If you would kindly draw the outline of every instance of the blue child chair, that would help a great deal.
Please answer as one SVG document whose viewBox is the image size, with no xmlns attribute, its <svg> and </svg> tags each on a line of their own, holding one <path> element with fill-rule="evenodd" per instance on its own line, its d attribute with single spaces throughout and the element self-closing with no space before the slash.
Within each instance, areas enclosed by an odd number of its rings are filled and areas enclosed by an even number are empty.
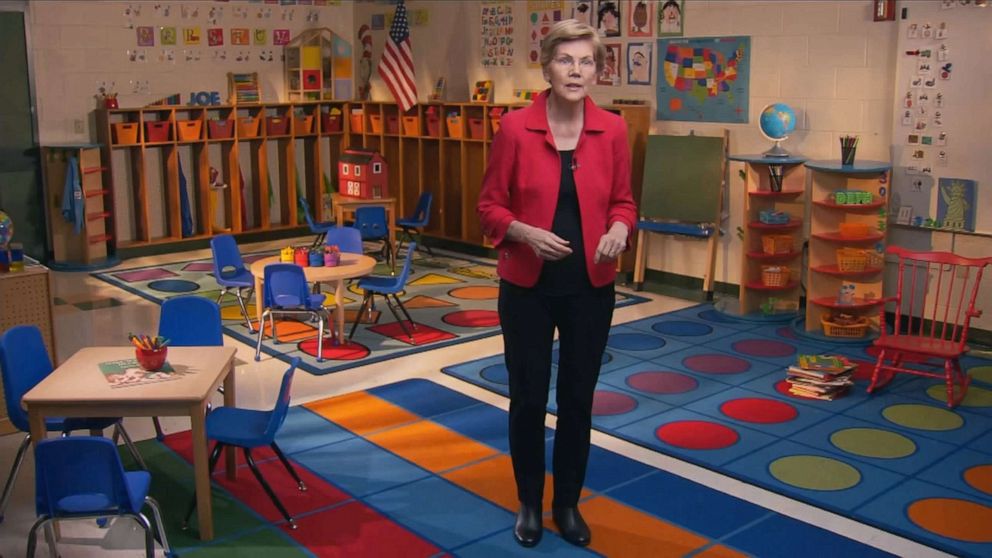
<svg viewBox="0 0 992 558">
<path fill-rule="evenodd" d="M 396 310 L 397 305 L 410 323 L 412 328 L 416 331 L 417 327 L 402 302 L 398 297 L 398 293 L 403 292 L 411 270 L 412 257 L 416 247 L 416 242 L 411 242 L 408 246 L 407 256 L 401 274 L 393 276 L 382 276 L 372 275 L 360 279 L 358 285 L 364 292 L 363 300 L 349 336 L 349 340 L 353 337 L 364 313 L 371 310 L 374 305 L 374 296 L 378 294 L 384 297 L 389 308 L 406 335 L 413 341 L 413 336 L 403 320 L 401 320 Z"/>
<path fill-rule="evenodd" d="M 393 248 L 390 241 L 386 209 L 381 206 L 363 206 L 355 209 L 355 221 L 353 226 L 360 231 L 363 240 L 381 241 L 383 245 L 380 253 L 391 266 L 394 261 L 393 254 Z"/>
<path fill-rule="evenodd" d="M 416 241 L 420 247 L 425 248 L 432 257 L 433 255 L 432 249 L 423 242 L 422 230 L 429 224 L 430 210 L 433 196 L 431 192 L 423 192 L 420 196 L 414 214 L 408 217 L 397 219 L 396 224 L 401 229 L 400 233 L 410 242 Z M 397 252 L 401 250 L 402 243 L 401 239 L 397 248 Z"/>
<path fill-rule="evenodd" d="M 328 231 L 337 225 L 332 222 L 316 222 L 313 217 L 308 203 L 305 197 L 299 195 L 298 200 L 304 214 L 305 219 L 312 233 L 316 235 L 311 247 L 316 248 L 323 242 Z"/>
<path fill-rule="evenodd" d="M 253 474 L 292 529 L 296 529 L 296 524 L 271 487 L 263 477 L 252 456 L 252 449 L 269 446 L 295 481 L 300 491 L 306 491 L 306 486 L 274 440 L 286 417 L 291 397 L 290 392 L 296 368 L 300 362 L 300 358 L 293 358 L 289 367 L 284 374 L 278 396 L 273 409 L 266 411 L 245 409 L 234 407 L 221 407 L 211 412 L 206 419 L 206 437 L 216 441 L 210 457 L 209 468 L 212 473 L 225 446 L 241 447 L 245 458 Z M 187 525 L 196 505 L 195 495 L 191 500 L 183 524 Z"/>
<path fill-rule="evenodd" d="M 249 269 L 245 265 L 235 240 L 233 236 L 224 234 L 212 237 L 210 242 L 212 251 L 213 263 L 213 273 L 216 281 L 221 287 L 221 291 L 216 301 L 219 305 L 225 294 L 229 294 L 237 298 L 246 325 L 250 333 L 255 333 L 245 304 L 250 300 L 254 286 L 254 277 Z"/>
<path fill-rule="evenodd" d="M 32 325 L 22 325 L 10 328 L 0 336 L 0 372 L 2 376 L 4 396 L 9 419 L 14 427 L 26 434 L 19 447 L 0 500 L 0 517 L 1 521 L 26 452 L 31 442 L 30 429 L 27 412 L 22 408 L 21 401 L 23 396 L 52 372 L 53 367 L 39 329 Z M 102 430 L 113 426 L 116 432 L 124 441 L 135 460 L 143 469 L 148 469 L 123 425 L 120 417 L 96 418 L 69 418 L 47 417 L 45 422 L 46 432 L 61 432 L 64 437 L 74 430 Z"/>
<path fill-rule="evenodd" d="M 322 362 L 322 353 L 325 323 L 330 323 L 328 310 L 323 306 L 325 294 L 310 294 L 304 272 L 300 266 L 293 264 L 274 263 L 267 265 L 264 269 L 263 300 L 264 310 L 258 331 L 255 360 L 259 361 L 264 331 L 264 323 L 267 316 L 269 319 L 271 334 L 274 343 L 279 344 L 274 318 L 274 314 L 304 314 L 318 320 L 317 361 Z"/>
<path fill-rule="evenodd" d="M 101 437 L 81 436 L 43 440 L 38 442 L 35 453 L 36 469 L 36 511 L 38 518 L 29 532 L 27 554 L 28 558 L 34 557 L 38 529 L 46 525 L 46 534 L 54 556 L 54 538 L 49 524 L 56 519 L 101 518 L 111 515 L 133 517 L 145 531 L 145 553 L 148 558 L 154 557 L 155 547 L 152 525 L 141 511 L 146 503 L 151 508 L 161 544 L 167 556 L 172 556 L 158 503 L 148 495 L 152 476 L 148 471 L 125 472 L 116 447 L 112 441 Z"/>
<path fill-rule="evenodd" d="M 341 252 L 363 254 L 362 235 L 360 231 L 352 227 L 333 227 L 327 231 L 325 239 L 325 244 L 329 246 L 332 245 L 337 245 Z"/>
</svg>

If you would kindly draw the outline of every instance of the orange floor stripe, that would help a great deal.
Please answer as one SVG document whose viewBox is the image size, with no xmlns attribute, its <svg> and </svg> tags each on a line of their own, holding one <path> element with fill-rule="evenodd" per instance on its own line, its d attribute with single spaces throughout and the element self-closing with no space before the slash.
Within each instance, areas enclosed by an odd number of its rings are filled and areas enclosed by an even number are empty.
<svg viewBox="0 0 992 558">
<path fill-rule="evenodd" d="M 514 513 L 518 510 L 519 505 L 510 456 L 501 454 L 494 458 L 470 465 L 444 474 L 444 478 L 469 491 Z M 545 475 L 545 488 L 543 498 L 543 509 L 547 511 L 551 509 L 553 489 L 553 480 L 550 474 Z M 584 499 L 593 495 L 591 491 L 584 488 L 580 497 Z"/>
<path fill-rule="evenodd" d="M 495 455 L 497 450 L 462 435 L 430 421 L 424 420 L 365 437 L 370 441 L 434 473 L 438 473 Z"/>
<path fill-rule="evenodd" d="M 694 558 L 747 558 L 749 555 L 729 548 L 721 545 L 715 545 L 694 555 Z"/>
<path fill-rule="evenodd" d="M 590 526 L 593 535 L 590 548 L 607 556 L 665 556 L 680 557 L 709 543 L 709 540 L 654 517 L 643 513 L 606 497 L 596 497 L 580 504 L 583 516 Z M 546 517 L 545 526 L 554 529 L 553 522 Z"/>
<path fill-rule="evenodd" d="M 383 429 L 420 420 L 420 417 L 393 404 L 365 392 L 356 392 L 305 404 L 304 406 L 318 414 L 359 435 L 363 435 Z"/>
</svg>

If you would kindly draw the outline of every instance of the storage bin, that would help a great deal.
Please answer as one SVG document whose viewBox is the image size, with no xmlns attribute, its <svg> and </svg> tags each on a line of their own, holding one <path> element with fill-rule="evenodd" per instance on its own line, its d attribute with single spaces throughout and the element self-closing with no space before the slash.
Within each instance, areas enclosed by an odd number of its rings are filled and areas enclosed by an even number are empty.
<svg viewBox="0 0 992 558">
<path fill-rule="evenodd" d="M 289 126 L 289 119 L 284 117 L 274 117 L 270 116 L 266 118 L 266 135 L 271 136 L 285 135 L 288 134 Z"/>
<path fill-rule="evenodd" d="M 385 134 L 398 135 L 399 133 L 399 117 L 395 115 L 388 115 L 385 119 Z"/>
<path fill-rule="evenodd" d="M 837 265 L 840 272 L 860 272 L 869 269 L 876 269 L 881 267 L 883 263 L 883 256 L 874 250 L 850 248 L 845 247 L 836 250 Z"/>
<path fill-rule="evenodd" d="M 785 266 L 771 265 L 762 266 L 762 282 L 765 286 L 774 287 L 783 287 L 788 284 L 791 272 L 789 268 Z"/>
<path fill-rule="evenodd" d="M 313 117 L 312 115 L 298 115 L 293 117 L 293 127 L 295 135 L 307 135 L 312 133 Z"/>
<path fill-rule="evenodd" d="M 762 248 L 764 253 L 769 254 L 784 254 L 792 251 L 793 245 L 793 236 L 788 234 L 768 234 L 762 236 Z"/>
<path fill-rule="evenodd" d="M 138 123 L 130 122 L 121 122 L 119 123 L 113 123 L 112 130 L 113 128 L 114 142 L 115 144 L 122 145 L 134 144 L 138 143 L 138 132 L 139 130 Z"/>
<path fill-rule="evenodd" d="M 402 116 L 403 134 L 406 136 L 420 136 L 420 118 L 417 116 Z"/>
<path fill-rule="evenodd" d="M 469 138 L 476 139 L 484 139 L 484 119 L 482 118 L 468 117 L 468 124 Z"/>
<path fill-rule="evenodd" d="M 864 237 L 869 234 L 869 227 L 867 224 L 859 223 L 841 223 L 839 227 L 839 233 L 841 237 L 855 238 Z"/>
<path fill-rule="evenodd" d="M 195 141 L 201 139 L 202 125 L 202 120 L 177 120 L 177 127 L 178 137 L 180 141 Z"/>
<path fill-rule="evenodd" d="M 455 138 L 462 138 L 463 136 L 461 116 L 455 115 L 449 115 L 446 119 L 448 137 Z"/>
<path fill-rule="evenodd" d="M 761 223 L 775 225 L 783 225 L 788 223 L 790 218 L 789 214 L 785 212 L 777 210 L 763 210 L 759 212 L 759 220 Z"/>
<path fill-rule="evenodd" d="M 169 136 L 171 127 L 169 121 L 145 121 L 145 138 L 146 142 L 166 142 L 170 140 Z"/>
<path fill-rule="evenodd" d="M 840 324 L 831 322 L 827 315 L 821 316 L 821 323 L 824 335 L 830 337 L 855 338 L 861 338 L 865 336 L 869 327 L 869 323 L 867 319 L 863 317 L 859 318 L 852 324 Z"/>
<path fill-rule="evenodd" d="M 363 133 L 364 129 L 364 121 L 362 113 L 356 113 L 354 112 L 350 114 L 350 133 Z"/>
<path fill-rule="evenodd" d="M 501 116 L 506 109 L 503 107 L 494 107 L 489 111 L 489 115 L 493 136 L 499 131 L 500 126 L 500 122 Z"/>
<path fill-rule="evenodd" d="M 321 115 L 321 131 L 324 133 L 329 133 L 340 132 L 342 129 L 342 118 L 340 114 L 336 114 L 332 115 L 324 111 Z"/>
<path fill-rule="evenodd" d="M 234 124 L 231 120 L 223 119 L 216 120 L 207 120 L 209 139 L 229 139 L 233 137 L 234 128 Z"/>
<path fill-rule="evenodd" d="M 371 133 L 376 134 L 382 134 L 382 115 L 370 115 L 369 120 L 371 131 Z"/>
<path fill-rule="evenodd" d="M 440 137 L 441 134 L 439 117 L 435 114 L 426 114 L 425 117 L 425 124 L 428 136 L 435 137 Z"/>
<path fill-rule="evenodd" d="M 260 120 L 256 117 L 240 117 L 237 121 L 237 130 L 239 138 L 254 138 L 259 136 Z"/>
</svg>

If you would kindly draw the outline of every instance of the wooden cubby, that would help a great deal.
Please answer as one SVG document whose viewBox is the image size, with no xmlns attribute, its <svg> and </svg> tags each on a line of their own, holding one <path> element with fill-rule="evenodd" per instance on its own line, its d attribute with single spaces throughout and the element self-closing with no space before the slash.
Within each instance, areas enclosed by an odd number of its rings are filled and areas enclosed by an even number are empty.
<svg viewBox="0 0 992 558">
<path fill-rule="evenodd" d="M 800 157 L 765 157 L 761 155 L 735 155 L 728 159 L 745 162 L 745 177 L 742 255 L 739 301 L 734 313 L 746 318 L 773 321 L 787 321 L 798 316 L 801 302 L 802 250 L 807 205 L 805 159 Z M 788 281 L 770 283 L 762 278 L 767 265 L 788 269 Z M 761 221 L 762 211 L 779 211 L 789 214 L 788 223 L 770 224 Z M 782 173 L 781 188 L 773 188 L 770 172 L 772 166 L 780 168 Z M 783 242 L 773 242 L 771 234 L 779 238 L 792 237 L 787 250 L 782 247 Z M 779 249 L 765 250 L 765 244 L 779 244 Z"/>
<path fill-rule="evenodd" d="M 859 161 L 852 165 L 843 165 L 838 161 L 811 161 L 806 164 L 811 174 L 811 196 L 808 287 L 805 329 L 807 334 L 835 341 L 844 341 L 845 337 L 824 337 L 821 318 L 833 312 L 840 312 L 867 319 L 870 324 L 860 341 L 878 333 L 878 306 L 883 295 L 884 251 L 891 166 L 887 162 Z M 842 271 L 838 265 L 837 249 L 850 248 L 874 252 L 874 263 L 860 271 Z M 871 193 L 871 203 L 853 204 L 836 204 L 837 193 L 849 191 L 861 191 Z M 841 284 L 855 284 L 853 300 L 845 302 L 839 300 Z M 841 235 L 842 226 L 864 225 L 868 229 L 867 234 Z"/>
<path fill-rule="evenodd" d="M 121 154 L 107 172 L 108 180 L 122 184 L 124 207 L 118 207 L 123 248 L 207 238 L 218 232 L 247 233 L 298 227 L 296 178 L 320 221 L 332 219 L 323 177 L 336 184 L 337 161 L 346 147 L 363 147 L 380 151 L 389 163 L 389 194 L 396 199 L 398 216 L 412 212 L 422 191 L 435 194 L 426 234 L 476 245 L 486 245 L 475 210 L 494 132 L 492 109 L 499 108 L 503 114 L 525 105 L 466 103 L 436 103 L 416 105 L 404 114 L 391 102 L 308 101 L 200 108 L 166 107 L 99 110 L 99 132 L 107 161 Z M 605 106 L 626 119 L 633 154 L 632 183 L 635 199 L 640 198 L 646 140 L 650 123 L 650 107 L 642 105 Z M 194 168 L 183 168 L 190 183 L 195 234 L 184 238 L 181 233 L 178 164 L 180 150 L 190 149 Z M 134 143 L 121 142 L 114 132 L 114 124 L 150 121 L 170 121 L 169 139 L 151 143 L 141 129 Z M 177 139 L 176 120 L 202 119 L 202 131 L 198 139 Z M 230 138 L 213 137 L 211 121 L 227 121 L 234 131 Z M 271 133 L 266 118 L 288 119 L 287 133 Z M 248 138 L 243 132 L 240 119 L 258 119 L 258 134 Z M 211 165 L 219 170 L 225 189 L 213 189 L 209 179 Z M 309 116 L 313 118 L 308 130 L 298 129 L 294 120 Z M 449 130 L 446 116 L 456 116 L 461 130 Z M 241 198 L 238 169 L 244 172 L 246 200 Z M 327 129 L 330 111 L 340 111 L 332 130 Z M 633 268 L 633 249 L 623 261 L 625 271 Z M 248 212 L 242 224 L 242 204 Z"/>
<path fill-rule="evenodd" d="M 50 266 L 62 270 L 91 269 L 117 264 L 114 236 L 114 208 L 112 187 L 106 179 L 110 172 L 102 159 L 101 146 L 96 144 L 45 145 L 42 150 L 45 197 L 45 214 L 48 227 Z M 83 214 L 83 220 L 80 232 L 76 232 L 74 223 L 66 220 L 62 214 L 65 183 L 70 163 L 73 159 L 81 190 Z"/>
</svg>

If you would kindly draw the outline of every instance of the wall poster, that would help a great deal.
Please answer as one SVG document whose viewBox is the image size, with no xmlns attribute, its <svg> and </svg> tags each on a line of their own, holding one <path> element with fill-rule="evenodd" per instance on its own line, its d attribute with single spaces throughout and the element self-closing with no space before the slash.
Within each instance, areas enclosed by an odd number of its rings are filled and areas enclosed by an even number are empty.
<svg viewBox="0 0 992 558">
<path fill-rule="evenodd" d="M 513 33 L 513 8 L 511 3 L 505 2 L 498 3 L 482 3 L 481 8 L 481 19 L 482 63 L 483 67 L 502 66 L 511 66 L 514 56 Z"/>
<path fill-rule="evenodd" d="M 728 37 L 658 39 L 657 120 L 748 123 L 750 36 L 745 36 Z"/>
<path fill-rule="evenodd" d="M 541 41 L 549 32 L 551 27 L 554 23 L 563 19 L 564 5 L 563 0 L 528 0 L 527 6 L 528 12 L 528 68 L 540 68 Z"/>
</svg>

